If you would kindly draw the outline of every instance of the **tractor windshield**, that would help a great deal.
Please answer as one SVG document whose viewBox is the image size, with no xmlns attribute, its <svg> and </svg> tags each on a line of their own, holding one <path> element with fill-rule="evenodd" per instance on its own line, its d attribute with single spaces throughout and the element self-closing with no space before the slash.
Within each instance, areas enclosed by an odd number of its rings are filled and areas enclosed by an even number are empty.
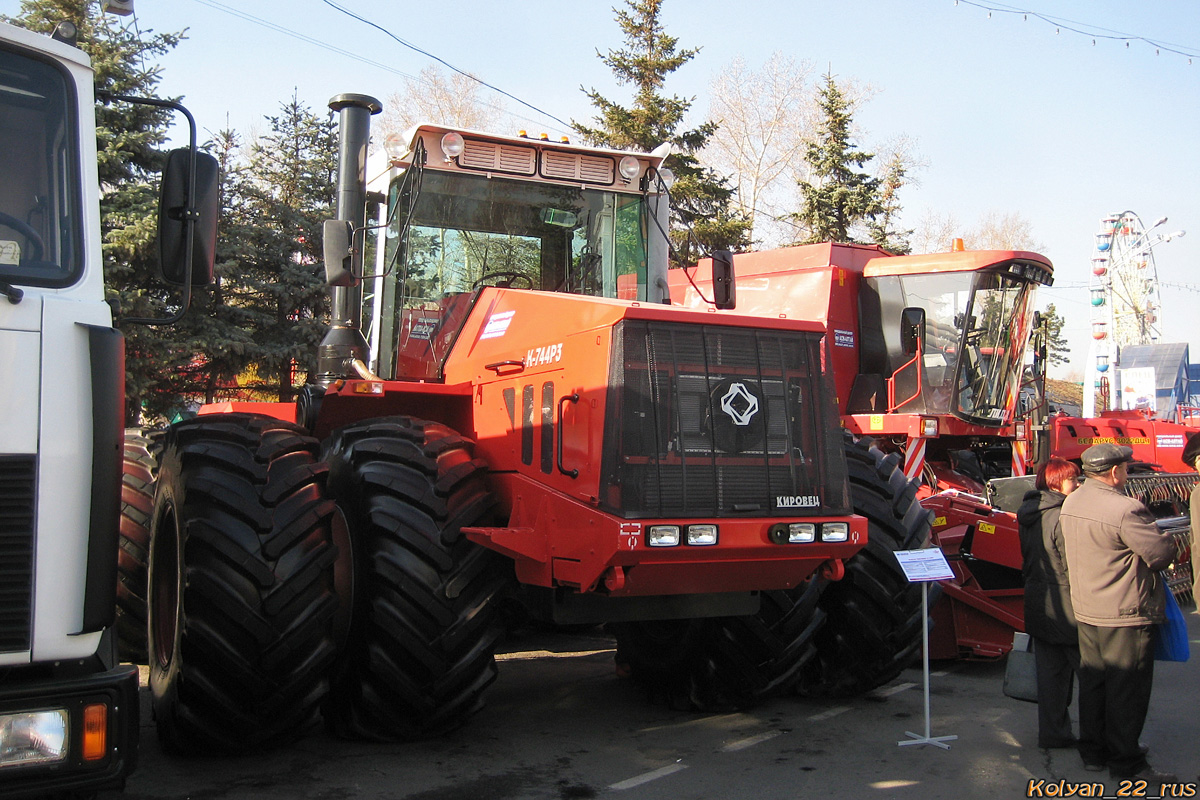
<svg viewBox="0 0 1200 800">
<path fill-rule="evenodd" d="M 1032 328 L 1034 284 L 999 271 L 904 276 L 901 280 L 905 305 L 925 308 L 926 332 L 923 356 L 922 394 L 925 413 L 950 413 L 972 422 L 989 425 L 1002 425 L 1012 421 L 1024 367 L 1024 356 Z"/>
<path fill-rule="evenodd" d="M 66 75 L 54 66 L 0 48 L 0 161 L 4 164 L 0 190 L 0 281 L 48 286 L 63 286 L 71 283 L 81 267 L 80 198 L 73 93 Z"/>
<path fill-rule="evenodd" d="M 543 290 L 634 300 L 647 298 L 646 259 L 647 218 L 642 195 L 425 169 L 413 180 L 413 169 L 393 180 L 389 193 L 388 215 L 382 272 L 366 305 L 380 375 L 391 378 L 435 379 L 480 288 L 490 286 Z"/>
</svg>

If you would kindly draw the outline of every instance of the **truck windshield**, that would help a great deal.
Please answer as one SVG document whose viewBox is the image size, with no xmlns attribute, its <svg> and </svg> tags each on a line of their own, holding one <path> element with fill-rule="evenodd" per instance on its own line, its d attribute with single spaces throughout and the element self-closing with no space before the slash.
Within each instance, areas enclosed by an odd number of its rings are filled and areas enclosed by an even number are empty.
<svg viewBox="0 0 1200 800">
<path fill-rule="evenodd" d="M 373 282 L 368 275 L 363 324 L 371 330 L 379 375 L 390 378 L 435 379 L 478 290 L 486 285 L 552 291 L 635 300 L 646 299 L 646 217 L 642 196 L 569 186 L 539 184 L 474 174 L 453 173 L 425 168 L 411 193 L 405 187 L 406 174 L 394 179 L 390 188 L 382 273 Z"/>
<path fill-rule="evenodd" d="M 73 282 L 82 267 L 80 209 L 76 127 L 72 92 L 66 76 L 55 66 L 0 47 L 0 163 L 4 174 L 0 182 L 0 280 L 31 285 L 63 286 Z"/>
<path fill-rule="evenodd" d="M 924 348 L 922 392 L 926 413 L 951 413 L 969 421 L 993 426 L 1012 421 L 1024 365 L 1024 357 L 1032 327 L 1033 303 L 1035 285 L 998 271 L 906 276 L 901 279 L 906 305 L 922 307 L 926 313 L 926 335 Z"/>
</svg>

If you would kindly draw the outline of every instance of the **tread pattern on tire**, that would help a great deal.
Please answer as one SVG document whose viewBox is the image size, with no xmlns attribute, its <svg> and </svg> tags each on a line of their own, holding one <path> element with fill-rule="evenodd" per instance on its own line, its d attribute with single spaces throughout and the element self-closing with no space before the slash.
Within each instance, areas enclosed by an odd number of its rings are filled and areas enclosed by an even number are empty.
<svg viewBox="0 0 1200 800">
<path fill-rule="evenodd" d="M 150 529 L 159 456 L 162 450 L 163 432 L 136 428 L 126 428 L 124 440 L 119 538 L 117 600 L 115 629 L 120 660 L 140 664 L 147 664 L 147 567 L 150 543 Z"/>
<path fill-rule="evenodd" d="M 325 488 L 327 468 L 318 458 L 318 442 L 296 425 L 260 415 L 230 414 L 191 419 L 170 428 L 160 471 L 155 523 L 162 519 L 162 503 L 174 501 L 183 551 L 182 612 L 179 624 L 179 664 L 165 672 L 156 665 L 155 626 L 151 624 L 151 681 L 160 738 L 174 752 L 242 752 L 266 749 L 294 740 L 320 723 L 319 707 L 328 690 L 328 672 L 336 655 L 332 624 L 337 604 L 333 574 L 337 551 L 332 542 L 331 521 L 336 509 Z M 154 529 L 154 542 L 173 531 Z"/>
<path fill-rule="evenodd" d="M 494 652 L 501 630 L 498 612 L 514 580 L 510 561 L 462 536 L 462 527 L 487 523 L 497 500 L 485 483 L 486 464 L 471 457 L 474 443 L 441 424 L 402 416 L 361 421 L 336 431 L 326 446 L 331 486 L 348 519 L 355 550 L 355 606 L 348 642 L 336 672 L 325 714 L 330 728 L 340 736 L 384 741 L 420 739 L 456 728 L 482 706 L 483 692 L 497 676 Z"/>
<path fill-rule="evenodd" d="M 807 693 L 840 696 L 860 695 L 893 679 L 919 656 L 924 624 L 920 584 L 909 584 L 893 552 L 924 547 L 929 539 L 933 515 L 916 501 L 917 482 L 906 479 L 897 454 L 884 454 L 867 439 L 856 442 L 847 434 L 846 449 L 854 512 L 869 518 L 868 545 L 846 562 L 844 579 L 831 583 L 820 600 L 829 620 L 816 638 L 818 654 L 800 687 Z"/>
<path fill-rule="evenodd" d="M 715 711 L 748 708 L 794 688 L 815 652 L 814 637 L 825 622 L 825 613 L 817 605 L 825 583 L 815 577 L 795 589 L 762 592 L 760 610 L 756 615 L 646 623 L 634 622 L 611 625 L 618 642 L 618 664 L 628 665 L 635 681 L 642 685 L 653 699 L 663 699 L 670 707 L 687 710 Z"/>
</svg>

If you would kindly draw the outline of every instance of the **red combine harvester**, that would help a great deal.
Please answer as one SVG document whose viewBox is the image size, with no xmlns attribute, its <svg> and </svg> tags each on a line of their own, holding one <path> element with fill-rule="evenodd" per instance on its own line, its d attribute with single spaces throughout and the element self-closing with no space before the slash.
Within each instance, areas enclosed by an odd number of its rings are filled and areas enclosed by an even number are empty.
<svg viewBox="0 0 1200 800">
<path fill-rule="evenodd" d="M 823 320 L 770 319 L 683 309 L 668 302 L 664 152 L 636 154 L 432 126 L 420 126 L 386 164 L 386 195 L 368 196 L 365 180 L 369 120 L 380 104 L 365 95 L 341 95 L 330 103 L 340 114 L 338 219 L 325 225 L 326 277 L 332 288 L 332 327 L 319 349 L 319 373 L 294 404 L 223 404 L 166 431 L 152 516 L 148 594 L 150 679 L 160 738 L 175 751 L 252 749 L 292 738 L 319 718 L 347 737 L 403 739 L 438 733 L 466 720 L 493 679 L 502 603 L 514 596 L 533 614 L 558 623 L 610 623 L 624 667 L 679 702 L 695 707 L 743 706 L 796 687 L 827 693 L 862 692 L 893 678 L 920 652 L 921 594 L 906 582 L 891 552 L 927 544 L 931 520 L 893 455 L 844 436 L 825 365 Z M 368 207 L 379 211 L 379 246 L 370 251 Z"/>
<path fill-rule="evenodd" d="M 1044 397 L 1045 351 L 1034 301 L 1037 286 L 1052 283 L 1052 264 L 1040 254 L 1016 251 L 965 251 L 896 257 L 877 247 L 828 243 L 736 255 L 737 314 L 776 319 L 819 320 L 828 327 L 824 356 L 833 376 L 843 425 L 848 431 L 902 457 L 906 476 L 920 481 L 921 504 L 934 514 L 934 536 L 956 572 L 956 580 L 941 582 L 945 599 L 934 607 L 933 658 L 997 658 L 1010 650 L 1013 630 L 1023 630 L 1023 581 L 1015 509 L 1031 484 L 1033 468 L 1052 453 L 1071 459 L 1099 440 L 1157 448 L 1138 457 L 1179 470 L 1183 427 L 1115 414 L 1096 421 L 1047 416 Z M 1129 489 L 1165 516 L 1175 517 L 1197 477 L 1151 474 L 1135 477 Z M 696 269 L 671 271 L 672 292 L 688 307 L 701 307 L 713 286 L 706 261 Z M 1179 536 L 1182 557 L 1173 585 L 1182 592 L 1187 538 L 1177 518 L 1162 523 Z"/>
</svg>

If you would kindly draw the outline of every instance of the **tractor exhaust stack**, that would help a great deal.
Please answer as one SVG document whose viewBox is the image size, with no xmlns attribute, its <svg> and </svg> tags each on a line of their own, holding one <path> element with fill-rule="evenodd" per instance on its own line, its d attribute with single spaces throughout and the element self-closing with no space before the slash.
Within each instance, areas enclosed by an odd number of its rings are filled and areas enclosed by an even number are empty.
<svg viewBox="0 0 1200 800">
<path fill-rule="evenodd" d="M 359 94 L 340 94 L 329 100 L 330 109 L 339 112 L 339 141 L 337 199 L 337 224 L 350 227 L 349 252 L 331 264 L 330 247 L 326 247 L 326 271 L 331 287 L 331 326 L 318 348 L 317 382 L 323 387 L 351 374 L 353 360 L 367 360 L 367 343 L 361 331 L 361 309 L 365 215 L 366 211 L 366 160 L 370 129 L 370 117 L 382 111 L 382 104 L 376 98 Z M 327 235 L 331 226 L 326 224 Z"/>
</svg>

